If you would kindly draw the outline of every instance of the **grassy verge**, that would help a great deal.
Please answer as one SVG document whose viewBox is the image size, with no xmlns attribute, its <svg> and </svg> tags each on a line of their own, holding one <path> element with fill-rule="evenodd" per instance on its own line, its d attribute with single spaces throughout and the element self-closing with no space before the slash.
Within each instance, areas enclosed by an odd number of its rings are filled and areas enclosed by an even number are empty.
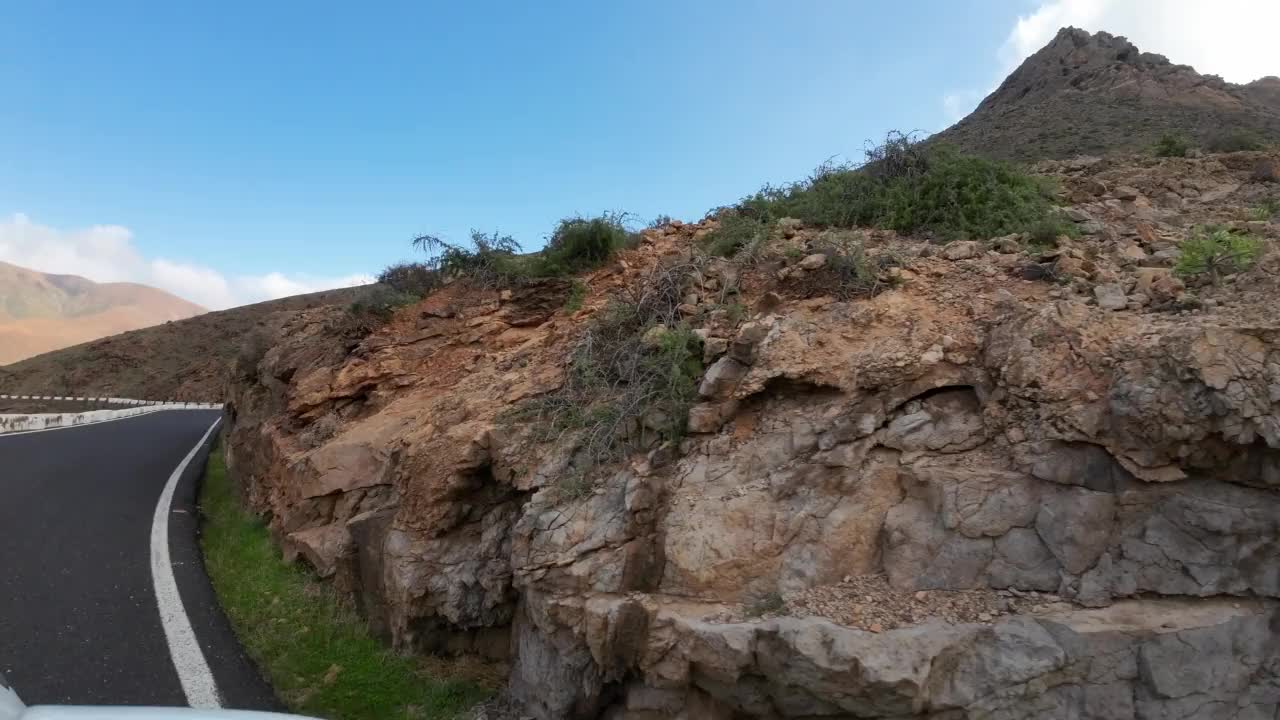
<svg viewBox="0 0 1280 720">
<path fill-rule="evenodd" d="M 495 677 L 484 668 L 444 667 L 445 661 L 398 656 L 369 634 L 363 621 L 337 599 L 327 586 L 315 581 L 303 569 L 284 563 L 260 520 L 240 508 L 219 449 L 210 454 L 200 500 L 204 521 L 202 543 L 207 569 L 216 593 L 242 644 L 292 712 L 335 720 L 452 718 L 491 694 Z"/>
</svg>

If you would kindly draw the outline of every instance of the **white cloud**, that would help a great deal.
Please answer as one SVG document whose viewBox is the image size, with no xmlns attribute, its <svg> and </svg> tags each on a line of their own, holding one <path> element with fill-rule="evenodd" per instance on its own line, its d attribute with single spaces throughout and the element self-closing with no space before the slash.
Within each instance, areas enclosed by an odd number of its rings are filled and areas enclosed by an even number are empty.
<svg viewBox="0 0 1280 720">
<path fill-rule="evenodd" d="M 0 221 L 0 260 L 42 272 L 79 275 L 98 282 L 135 282 L 159 288 L 211 309 L 218 309 L 325 289 L 371 283 L 372 277 L 360 274 L 337 277 L 320 277 L 272 272 L 262 275 L 227 276 L 211 268 L 162 258 L 144 258 L 133 244 L 131 231 L 121 226 L 105 225 L 73 230 L 58 229 L 33 222 L 21 213 Z"/>
<path fill-rule="evenodd" d="M 1231 83 L 1246 83 L 1267 75 L 1280 75 L 1280 47 L 1275 42 L 1275 28 L 1280 27 L 1280 3 L 1275 0 L 1059 0 L 1045 0 L 1031 14 L 1020 16 L 1001 47 L 996 52 L 998 72 L 985 92 L 957 91 L 945 94 L 942 104 L 949 120 L 957 119 L 973 109 L 980 100 L 1030 55 L 1048 43 L 1061 27 L 1072 26 L 1093 32 L 1104 31 L 1127 38 L 1143 51 L 1165 55 L 1171 62 L 1193 66 L 1199 73 L 1219 75 Z"/>
</svg>

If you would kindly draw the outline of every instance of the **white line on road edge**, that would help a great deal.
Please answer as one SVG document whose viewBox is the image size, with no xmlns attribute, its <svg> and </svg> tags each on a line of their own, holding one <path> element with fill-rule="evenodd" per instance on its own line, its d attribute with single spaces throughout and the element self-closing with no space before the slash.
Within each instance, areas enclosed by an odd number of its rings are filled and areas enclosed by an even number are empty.
<svg viewBox="0 0 1280 720">
<path fill-rule="evenodd" d="M 151 566 L 153 582 L 163 627 L 172 659 L 189 706 L 200 709 L 219 709 L 221 704 L 215 680 L 200 647 L 182 601 L 172 567 L 169 549 L 169 519 L 175 489 L 185 470 L 199 450 L 222 421 L 219 417 L 173 472 L 163 490 L 156 507 L 151 533 Z"/>
</svg>

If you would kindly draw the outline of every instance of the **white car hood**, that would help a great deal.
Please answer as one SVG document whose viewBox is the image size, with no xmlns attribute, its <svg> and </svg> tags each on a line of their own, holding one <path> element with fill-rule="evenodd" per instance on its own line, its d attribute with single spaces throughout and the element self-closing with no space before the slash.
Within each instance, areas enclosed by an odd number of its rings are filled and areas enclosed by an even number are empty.
<svg viewBox="0 0 1280 720">
<path fill-rule="evenodd" d="M 25 707 L 12 689 L 8 688 L 2 676 L 0 676 L 0 720 L 289 720 L 307 720 L 301 716 L 272 713 L 228 710 L 200 710 L 184 708 L 117 707 L 43 706 Z"/>
<path fill-rule="evenodd" d="M 33 706 L 17 716 L 17 720 L 272 720 L 299 719 L 300 716 L 273 713 L 227 710 L 200 710 L 183 708 L 50 706 Z"/>
</svg>

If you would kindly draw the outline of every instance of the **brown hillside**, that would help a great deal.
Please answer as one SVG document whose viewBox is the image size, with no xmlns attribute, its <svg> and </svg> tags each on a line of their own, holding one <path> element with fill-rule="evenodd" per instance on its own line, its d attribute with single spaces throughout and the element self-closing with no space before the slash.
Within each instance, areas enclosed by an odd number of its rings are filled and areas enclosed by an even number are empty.
<svg viewBox="0 0 1280 720">
<path fill-rule="evenodd" d="M 1269 77 L 1244 85 L 1229 84 L 1216 76 L 1199 74 L 1191 66 L 1174 64 L 1161 55 L 1142 52 L 1126 39 L 1101 32 L 1093 34 L 1074 28 L 1063 28 L 1051 43 L 1024 61 L 972 114 L 936 136 L 966 150 L 1009 160 L 1027 161 L 1148 148 L 1165 133 L 1183 134 L 1195 143 L 1205 144 L 1223 132 L 1243 130 L 1273 141 L 1280 140 L 1280 78 Z"/>
<path fill-rule="evenodd" d="M 244 339 L 276 313 L 350 302 L 360 290 L 349 288 L 307 294 L 215 312 L 111 336 L 26 359 L 0 368 L 0 394 L 62 394 L 88 396 L 104 395 L 150 399 L 181 399 L 215 401 L 222 398 L 226 372 Z"/>
<path fill-rule="evenodd" d="M 153 287 L 131 283 L 97 283 L 75 275 L 47 274 L 0 262 L 0 365 L 11 363 L 46 352 L 118 333 L 191 317 L 206 312 L 204 308 Z"/>
</svg>

